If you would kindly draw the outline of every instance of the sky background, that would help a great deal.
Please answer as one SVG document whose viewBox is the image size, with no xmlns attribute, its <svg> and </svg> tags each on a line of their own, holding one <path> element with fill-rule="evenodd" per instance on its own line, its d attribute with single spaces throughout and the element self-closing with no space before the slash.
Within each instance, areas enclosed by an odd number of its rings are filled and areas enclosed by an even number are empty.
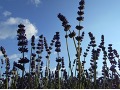
<svg viewBox="0 0 120 90">
<path fill-rule="evenodd" d="M 59 31 L 61 36 L 60 36 L 62 45 L 61 47 L 62 51 L 60 54 L 60 56 L 65 58 L 65 67 L 68 68 L 68 60 L 66 48 L 65 39 L 64 40 L 65 33 L 62 26 L 61 27 L 61 22 L 57 17 L 58 13 L 62 13 L 67 19 L 72 27 L 71 26 L 71 30 L 75 30 L 76 25 L 78 25 L 78 21 L 76 20 L 79 3 L 80 0 L 0 0 L 0 46 L 3 46 L 6 50 L 9 57 L 11 64 L 11 68 L 12 66 L 12 62 L 14 61 L 18 61 L 21 56 L 21 54 L 18 50 L 17 42 L 17 34 L 16 30 L 18 29 L 17 25 L 21 23 L 22 23 L 27 27 L 25 27 L 28 40 L 30 41 L 31 36 L 34 35 L 37 37 L 42 34 L 46 37 L 48 44 L 49 44 L 53 37 L 55 33 L 55 32 Z M 120 35 L 120 7 L 119 2 L 120 4 L 120 0 L 85 0 L 84 20 L 85 21 L 81 23 L 84 27 L 85 35 L 84 39 L 82 43 L 83 51 L 84 52 L 90 40 L 88 34 L 88 32 L 92 32 L 96 39 L 98 46 L 101 40 L 101 34 L 105 35 L 105 46 L 108 46 L 108 44 L 113 44 L 113 48 L 117 49 L 118 53 L 120 52 L 120 39 L 119 41 Z M 70 38 L 69 40 L 70 47 L 70 53 L 72 61 L 75 59 L 75 50 L 73 42 Z M 52 51 L 53 53 L 50 58 L 51 58 L 51 64 L 50 66 L 52 70 L 54 70 L 56 65 L 55 59 L 56 57 L 55 49 L 54 47 Z M 89 62 L 90 58 L 90 55 L 88 55 L 87 62 L 85 66 L 86 69 L 90 66 Z M 100 71 L 102 67 L 102 59 L 99 59 L 99 64 L 98 71 Z M 46 52 L 44 52 L 42 56 L 46 56 Z M 29 58 L 29 53 L 25 55 Z M 3 58 L 1 54 L 0 52 L 0 58 Z M 44 63 L 46 60 L 44 57 L 43 59 Z M 30 51 L 30 44 L 28 47 Z M 103 54 L 99 55 L 102 56 L 102 55 Z M 45 62 L 44 65 L 45 67 Z"/>
</svg>

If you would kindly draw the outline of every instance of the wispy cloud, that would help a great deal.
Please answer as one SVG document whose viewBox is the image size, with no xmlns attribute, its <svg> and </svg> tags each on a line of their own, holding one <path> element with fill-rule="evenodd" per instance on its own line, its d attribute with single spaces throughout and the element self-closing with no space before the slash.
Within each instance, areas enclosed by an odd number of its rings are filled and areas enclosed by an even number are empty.
<svg viewBox="0 0 120 90">
<path fill-rule="evenodd" d="M 8 11 L 4 11 L 3 14 L 5 17 L 10 16 L 12 13 Z"/>
<path fill-rule="evenodd" d="M 0 23 L 0 30 L 1 28 L 0 33 L 0 39 L 13 38 L 15 37 L 17 33 L 16 30 L 18 29 L 17 25 L 21 23 L 25 25 L 26 32 L 26 36 L 28 40 L 30 40 L 32 35 L 35 35 L 35 37 L 38 31 L 34 24 L 33 24 L 28 20 L 30 19 L 25 19 L 17 17 L 15 18 L 16 17 L 11 17 L 5 21 L 1 22 Z"/>
<path fill-rule="evenodd" d="M 17 61 L 18 61 L 21 56 L 21 54 L 13 54 L 9 56 L 8 56 L 10 60 Z"/>
<path fill-rule="evenodd" d="M 38 6 L 41 2 L 41 0 L 31 0 L 32 4 L 33 3 L 37 8 Z"/>
</svg>

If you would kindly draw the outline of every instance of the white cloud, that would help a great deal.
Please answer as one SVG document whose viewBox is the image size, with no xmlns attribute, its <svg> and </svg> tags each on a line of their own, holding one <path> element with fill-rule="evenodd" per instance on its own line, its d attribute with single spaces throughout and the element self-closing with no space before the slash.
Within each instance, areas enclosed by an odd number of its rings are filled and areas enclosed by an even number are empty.
<svg viewBox="0 0 120 90">
<path fill-rule="evenodd" d="M 13 54 L 7 57 L 9 58 L 9 59 L 14 61 L 18 61 L 20 59 L 21 55 L 22 54 Z"/>
<path fill-rule="evenodd" d="M 3 14 L 5 17 L 10 16 L 12 13 L 8 11 L 4 11 Z"/>
<path fill-rule="evenodd" d="M 38 6 L 41 2 L 41 0 L 31 0 L 32 4 L 33 3 L 37 8 Z"/>
<path fill-rule="evenodd" d="M 19 28 L 17 26 L 21 23 L 25 25 L 26 32 L 26 36 L 28 40 L 30 40 L 33 34 L 34 35 L 36 36 L 36 35 L 38 31 L 35 26 L 36 25 L 34 25 L 27 19 L 20 18 L 16 17 L 18 18 L 10 17 L 10 18 L 3 22 L 0 22 L 0 30 L 1 28 L 0 33 L 0 39 L 12 38 L 16 37 L 17 33 L 16 30 Z"/>
</svg>

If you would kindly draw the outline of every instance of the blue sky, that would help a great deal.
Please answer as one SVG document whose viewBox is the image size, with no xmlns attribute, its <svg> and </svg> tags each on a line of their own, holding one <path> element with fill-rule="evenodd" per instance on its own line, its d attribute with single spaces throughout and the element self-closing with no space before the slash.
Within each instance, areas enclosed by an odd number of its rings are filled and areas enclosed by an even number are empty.
<svg viewBox="0 0 120 90">
<path fill-rule="evenodd" d="M 18 29 L 17 25 L 21 23 L 23 23 L 26 27 L 26 32 L 28 40 L 30 40 L 30 38 L 33 34 L 37 37 L 42 34 L 46 37 L 48 44 L 49 44 L 52 39 L 55 32 L 59 31 L 61 36 L 61 38 L 62 48 L 61 46 L 62 52 L 59 54 L 64 57 L 65 57 L 65 64 L 66 68 L 68 65 L 68 61 L 66 49 L 65 41 L 64 37 L 65 33 L 62 26 L 61 27 L 61 23 L 57 17 L 57 13 L 62 13 L 67 19 L 72 27 L 71 26 L 71 30 L 75 30 L 75 27 L 78 23 L 78 21 L 76 20 L 79 3 L 80 0 L 29 0 L 0 0 L 0 46 L 3 46 L 6 50 L 11 62 L 16 61 L 18 60 L 20 56 L 20 52 L 18 52 L 16 32 L 17 28 Z M 108 46 L 108 44 L 112 43 L 114 48 L 118 50 L 118 54 L 120 51 L 120 39 L 119 41 L 120 35 L 119 36 L 120 30 L 120 4 L 119 6 L 120 0 L 85 0 L 85 7 L 84 22 L 82 22 L 83 27 L 84 25 L 85 36 L 82 44 L 83 48 L 83 52 L 84 52 L 90 39 L 89 40 L 88 32 L 92 32 L 95 37 L 96 37 L 96 41 L 99 45 L 100 39 L 102 34 L 105 35 L 105 46 Z M 73 40 L 69 39 L 71 60 L 72 59 L 74 59 L 75 51 L 73 44 Z M 55 59 L 55 51 L 54 53 L 55 48 L 53 48 L 53 53 L 51 56 L 51 69 L 54 69 L 56 64 Z M 86 65 L 86 69 L 89 65 L 89 59 L 90 57 L 88 55 L 88 60 Z M 43 53 L 44 57 L 47 53 Z M 25 55 L 29 56 L 29 53 Z M 103 67 L 99 67 L 100 70 Z M 30 50 L 30 45 L 28 47 Z M 100 61 L 98 62 L 102 62 L 102 60 Z M 44 60 L 45 62 L 45 57 Z"/>
</svg>

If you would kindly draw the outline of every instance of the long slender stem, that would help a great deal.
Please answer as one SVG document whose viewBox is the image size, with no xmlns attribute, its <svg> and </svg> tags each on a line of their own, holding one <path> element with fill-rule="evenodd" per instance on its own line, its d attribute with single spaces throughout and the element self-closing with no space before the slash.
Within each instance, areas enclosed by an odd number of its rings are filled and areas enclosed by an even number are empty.
<svg viewBox="0 0 120 90">
<path fill-rule="evenodd" d="M 106 73 L 104 71 L 104 90 L 106 87 L 105 88 L 106 79 Z M 105 66 L 107 69 L 107 62 Z M 106 58 L 105 61 L 106 63 Z"/>
<path fill-rule="evenodd" d="M 31 66 L 31 57 L 32 53 L 32 49 L 31 47 L 31 52 L 30 59 L 29 70 L 29 75 L 31 72 L 31 68 L 30 70 Z"/>
<path fill-rule="evenodd" d="M 38 75 L 37 75 L 39 79 L 39 84 L 40 82 L 40 60 L 38 63 Z M 38 57 L 39 59 L 39 54 Z"/>
<path fill-rule="evenodd" d="M 24 71 L 26 70 L 22 70 L 22 79 L 24 75 Z M 24 58 L 24 51 L 23 53 L 23 60 Z M 23 67 L 24 67 L 24 63 L 23 62 Z M 24 47 L 23 45 L 22 48 Z M 25 69 L 26 68 L 24 68 L 24 69 Z"/>
<path fill-rule="evenodd" d="M 68 43 L 68 41 L 66 37 L 66 44 L 68 56 L 69 62 L 69 68 L 71 72 L 71 76 L 72 75 L 71 62 L 69 50 Z M 67 32 L 66 30 L 66 34 L 67 36 Z"/>
<path fill-rule="evenodd" d="M 94 70 L 94 87 L 96 90 L 96 60 L 94 60 L 95 69 Z"/>
<path fill-rule="evenodd" d="M 80 47 L 78 43 L 78 63 L 79 75 L 79 88 L 81 88 L 80 84 L 80 80 L 81 70 L 80 66 L 81 68 L 80 61 Z"/>
<path fill-rule="evenodd" d="M 7 63 L 8 62 L 6 58 L 6 89 L 8 89 L 8 74 Z"/>
<path fill-rule="evenodd" d="M 50 63 L 50 59 L 48 58 L 47 62 L 48 60 L 47 72 L 47 84 L 48 84 L 48 83 L 49 71 Z M 49 57 L 50 57 L 50 56 L 49 55 Z M 47 85 L 47 86 L 48 86 L 48 85 Z"/>
<path fill-rule="evenodd" d="M 75 76 L 76 78 L 77 69 L 76 71 L 77 67 L 77 59 L 76 61 L 75 65 L 76 63 L 75 72 Z"/>
<path fill-rule="evenodd" d="M 26 70 L 22 70 L 22 77 L 24 77 L 24 71 Z M 24 51 L 23 53 L 23 60 L 24 58 Z M 23 62 L 23 66 L 24 68 L 24 64 Z"/>
<path fill-rule="evenodd" d="M 81 53 L 80 48 L 80 39 L 78 42 L 78 63 L 79 75 L 79 88 L 81 88 L 80 77 L 81 73 L 81 69 L 80 56 L 80 51 Z M 78 32 L 78 36 L 80 37 L 80 29 Z M 79 22 L 79 27 L 80 25 L 80 20 Z"/>
<path fill-rule="evenodd" d="M 60 89 L 60 78 L 59 74 L 60 70 L 60 63 L 58 61 L 58 89 Z M 59 59 L 59 52 L 57 52 L 57 56 Z"/>
<path fill-rule="evenodd" d="M 95 64 L 94 73 L 94 87 L 96 90 L 96 60 L 97 56 L 96 55 L 96 51 L 94 54 L 94 66 Z M 93 49 L 94 51 L 94 46 Z"/>
<path fill-rule="evenodd" d="M 46 87 L 47 89 L 48 81 L 48 61 L 46 61 L 46 66 L 47 72 L 46 75 L 47 73 L 46 80 L 47 78 Z"/>
<path fill-rule="evenodd" d="M 58 69 L 58 81 L 59 85 L 58 83 L 58 89 L 60 89 L 60 74 L 59 76 L 60 71 L 60 67 Z M 58 61 L 58 65 L 60 66 L 59 63 Z"/>
<path fill-rule="evenodd" d="M 24 82 L 24 73 L 25 69 L 24 71 L 25 67 L 22 71 L 22 79 Z M 23 60 L 24 58 L 24 51 L 23 53 Z M 25 83 L 22 83 L 22 90 L 23 88 L 23 84 Z M 23 62 L 23 66 L 24 68 L 24 64 Z M 22 47 L 23 49 L 23 46 Z"/>
<path fill-rule="evenodd" d="M 30 87 L 28 88 L 32 88 L 31 87 L 30 81 L 31 83 L 30 79 L 31 69 L 31 59 L 32 53 L 32 49 L 31 47 L 31 52 L 30 59 L 29 70 L 29 83 Z"/>
<path fill-rule="evenodd" d="M 76 49 L 76 53 L 77 51 L 77 46 L 76 45 L 75 38 L 73 36 L 74 45 Z"/>
</svg>

